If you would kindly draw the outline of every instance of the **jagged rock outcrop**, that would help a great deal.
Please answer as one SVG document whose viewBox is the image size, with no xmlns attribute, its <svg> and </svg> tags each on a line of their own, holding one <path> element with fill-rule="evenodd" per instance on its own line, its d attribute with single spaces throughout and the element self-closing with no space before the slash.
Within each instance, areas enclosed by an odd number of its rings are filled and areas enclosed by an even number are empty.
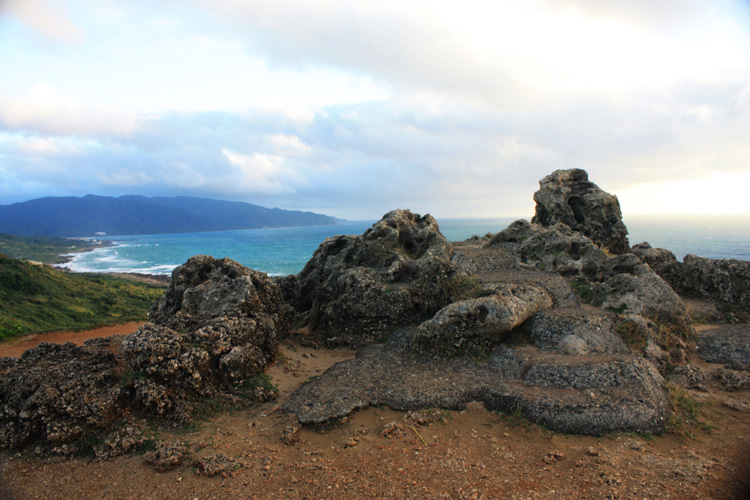
<svg viewBox="0 0 750 500">
<path fill-rule="evenodd" d="M 546 226 L 552 226 L 561 223 L 584 235 L 601 247 L 613 254 L 629 253 L 629 246 L 626 227 L 622 221 L 622 215 L 617 197 L 602 190 L 595 184 L 589 181 L 587 172 L 580 169 L 558 170 L 540 180 L 540 188 L 533 196 L 536 206 L 536 213 L 531 222 Z"/>
<path fill-rule="evenodd" d="M 151 308 L 150 317 L 153 323 L 144 325 L 135 333 L 125 338 L 120 347 L 120 353 L 130 372 L 136 375 L 131 385 L 136 403 L 161 416 L 185 421 L 191 414 L 187 398 L 208 395 L 227 390 L 244 380 L 259 374 L 276 358 L 279 338 L 287 336 L 290 329 L 292 311 L 284 301 L 279 287 L 263 273 L 256 272 L 230 260 L 200 255 L 193 257 L 173 271 L 171 284 L 164 296 Z"/>
<path fill-rule="evenodd" d="M 359 346 L 387 337 L 394 329 L 422 322 L 451 301 L 457 270 L 451 259 L 453 252 L 451 245 L 440 232 L 437 222 L 429 215 L 421 216 L 406 210 L 395 210 L 387 214 L 361 236 L 339 236 L 326 239 L 319 247 L 300 274 L 283 279 L 281 284 L 286 300 L 303 316 L 310 327 L 320 333 L 329 344 Z"/>
<path fill-rule="evenodd" d="M 584 301 L 602 308 L 631 313 L 673 324 L 686 334 L 690 329 L 690 319 L 680 298 L 666 282 L 633 254 L 610 256 L 584 235 L 561 223 L 546 227 L 522 220 L 513 223 L 506 229 L 488 239 L 484 244 L 487 248 L 500 248 L 507 254 L 515 256 L 514 266 L 521 269 L 533 268 L 544 271 L 558 273 L 572 281 Z"/>
<path fill-rule="evenodd" d="M 234 391 L 241 382 L 262 372 L 276 357 L 279 338 L 288 335 L 291 322 L 291 309 L 283 300 L 279 287 L 264 274 L 255 272 L 227 259 L 196 256 L 175 270 L 170 289 L 152 309 L 152 320 L 161 324 L 148 323 L 130 335 L 87 340 L 83 347 L 43 343 L 24 353 L 20 360 L 0 359 L 0 449 L 19 448 L 34 444 L 39 455 L 69 455 L 86 447 L 86 439 L 98 442 L 93 450 L 100 459 L 131 451 L 146 442 L 133 418 L 141 413 L 174 421 L 188 421 L 196 400 L 208 396 L 236 402 L 245 397 L 254 398 L 253 387 L 243 388 L 250 396 Z"/>
<path fill-rule="evenodd" d="M 386 343 L 359 350 L 357 359 L 340 363 L 295 391 L 283 408 L 296 414 L 301 423 L 313 423 L 339 417 L 369 405 L 385 404 L 395 409 L 414 410 L 433 407 L 460 409 L 470 400 L 482 401 L 488 409 L 517 412 L 556 431 L 595 434 L 618 431 L 659 433 L 664 430 L 671 411 L 664 380 L 654 364 L 630 348 L 619 334 L 621 323 L 619 312 L 625 312 L 633 325 L 643 325 L 643 345 L 656 338 L 657 325 L 643 316 L 668 323 L 684 334 L 690 330 L 690 321 L 680 300 L 667 283 L 629 251 L 617 199 L 591 184 L 583 171 L 559 171 L 541 181 L 534 222 L 517 221 L 498 234 L 468 240 L 454 246 L 451 259 L 462 292 L 419 324 L 395 331 Z M 662 348 L 669 367 L 673 366 L 672 349 L 679 358 L 679 345 Z M 478 363 L 468 356 L 490 357 L 487 363 Z M 352 248 L 356 239 L 339 243 L 341 248 Z M 582 307 L 571 283 L 582 300 L 598 307 Z"/>
<path fill-rule="evenodd" d="M 703 299 L 722 305 L 731 305 L 750 317 L 750 262 L 733 259 L 709 259 L 690 254 L 686 255 L 682 262 L 677 261 L 673 253 L 665 249 L 653 248 L 646 242 L 634 246 L 631 251 L 647 264 L 679 293 L 691 297 Z"/>
<path fill-rule="evenodd" d="M 111 346 L 100 340 L 97 347 L 75 345 L 71 343 L 62 344 L 42 343 L 24 353 L 19 360 L 0 374 L 0 449 L 17 449 L 33 444 L 37 445 L 36 453 L 40 455 L 71 455 L 80 449 L 83 440 L 93 434 L 103 433 L 124 414 L 124 393 L 119 385 L 121 369 L 115 355 L 106 348 Z M 115 346 L 122 340 L 121 336 L 107 338 Z"/>
</svg>

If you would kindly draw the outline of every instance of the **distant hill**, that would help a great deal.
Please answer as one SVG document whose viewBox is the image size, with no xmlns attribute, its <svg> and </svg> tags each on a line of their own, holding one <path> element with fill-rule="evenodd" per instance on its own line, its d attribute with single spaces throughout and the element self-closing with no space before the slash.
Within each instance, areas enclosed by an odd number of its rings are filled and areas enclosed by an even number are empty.
<svg viewBox="0 0 750 500">
<path fill-rule="evenodd" d="M 0 206 L 0 232 L 23 236 L 92 236 L 102 232 L 109 235 L 148 234 L 209 231 L 277 227 L 332 225 L 338 223 L 334 218 L 316 213 L 267 208 L 251 204 L 192 197 L 148 197 L 132 195 L 113 197 L 89 195 L 82 197 L 46 197 L 13 204 Z"/>
</svg>

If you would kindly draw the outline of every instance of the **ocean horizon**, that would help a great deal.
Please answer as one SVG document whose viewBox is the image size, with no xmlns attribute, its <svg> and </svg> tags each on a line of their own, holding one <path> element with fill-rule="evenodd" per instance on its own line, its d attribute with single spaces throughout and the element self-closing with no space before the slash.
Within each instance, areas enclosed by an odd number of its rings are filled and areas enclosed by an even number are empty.
<svg viewBox="0 0 750 500">
<path fill-rule="evenodd" d="M 68 254 L 71 260 L 59 266 L 75 272 L 134 273 L 167 275 L 194 255 L 205 254 L 218 258 L 228 257 L 246 266 L 273 276 L 281 276 L 299 273 L 325 238 L 337 235 L 360 235 L 377 221 L 348 221 L 339 225 L 252 229 L 193 233 L 179 233 L 104 237 L 115 244 L 88 252 Z M 623 218 L 629 232 L 630 245 L 646 241 L 654 247 L 670 249 L 680 261 L 688 253 L 710 258 L 750 260 L 750 216 L 630 216 Z M 497 217 L 493 218 L 438 219 L 440 230 L 449 241 L 462 241 L 475 235 L 481 236 L 503 230 L 519 217 Z"/>
</svg>

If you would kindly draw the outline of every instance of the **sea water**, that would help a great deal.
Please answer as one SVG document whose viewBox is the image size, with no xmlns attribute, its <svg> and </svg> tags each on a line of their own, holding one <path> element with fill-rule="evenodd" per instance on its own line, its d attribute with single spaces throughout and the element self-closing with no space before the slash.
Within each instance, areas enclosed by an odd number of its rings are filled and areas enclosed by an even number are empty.
<svg viewBox="0 0 750 500">
<path fill-rule="evenodd" d="M 277 276 L 299 273 L 325 238 L 337 235 L 359 235 L 372 226 L 374 221 L 351 221 L 340 225 L 257 229 L 208 232 L 108 237 L 115 245 L 83 253 L 71 254 L 72 260 L 63 266 L 75 272 L 103 272 L 169 274 L 177 266 L 195 254 L 207 254 L 217 258 L 228 257 L 250 268 Z M 667 217 L 625 216 L 631 244 L 647 241 L 653 246 L 670 249 L 680 260 L 687 254 L 695 254 L 705 257 L 750 260 L 750 216 L 729 218 L 703 216 Z M 488 233 L 498 233 L 517 218 L 493 218 L 489 219 L 443 219 L 438 221 L 441 231 L 449 241 L 460 241 L 475 235 L 482 236 Z"/>
</svg>

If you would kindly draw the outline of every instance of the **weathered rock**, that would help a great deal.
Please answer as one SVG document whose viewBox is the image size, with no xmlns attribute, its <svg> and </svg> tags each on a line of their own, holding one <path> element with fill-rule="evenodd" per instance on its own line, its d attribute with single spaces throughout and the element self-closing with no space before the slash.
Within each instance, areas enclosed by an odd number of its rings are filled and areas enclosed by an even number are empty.
<svg viewBox="0 0 750 500">
<path fill-rule="evenodd" d="M 554 272 L 573 280 L 583 300 L 596 306 L 639 315 L 675 325 L 685 336 L 691 331 L 691 322 L 683 303 L 674 290 L 647 265 L 643 263 L 633 254 L 610 256 L 585 236 L 560 223 L 546 227 L 520 220 L 510 225 L 507 229 L 490 238 L 486 244 L 488 248 L 498 247 L 517 258 L 516 266 L 521 269 L 534 268 L 548 272 Z"/>
<path fill-rule="evenodd" d="M 709 259 L 690 254 L 686 255 L 682 262 L 677 261 L 672 253 L 663 249 L 639 249 L 638 254 L 641 259 L 646 262 L 679 293 L 687 296 L 711 301 L 718 304 L 724 308 L 728 305 L 740 310 L 744 319 L 750 318 L 750 261 L 744 261 L 732 259 Z M 743 318 L 734 318 L 736 321 Z"/>
<path fill-rule="evenodd" d="M 698 366 L 687 364 L 689 365 L 675 366 L 668 378 L 671 383 L 686 389 L 693 389 L 703 391 L 708 391 L 705 386 L 706 376 Z"/>
<path fill-rule="evenodd" d="M 539 312 L 529 322 L 527 328 L 529 337 L 532 343 L 543 350 L 557 351 L 566 354 L 584 355 L 591 353 L 630 353 L 630 350 L 619 335 L 615 331 L 615 318 L 613 314 L 602 311 L 578 308 L 565 308 Z"/>
<path fill-rule="evenodd" d="M 295 391 L 284 406 L 285 410 L 295 413 L 301 423 L 314 423 L 344 416 L 355 410 L 372 405 L 386 405 L 399 410 L 412 410 L 429 408 L 463 409 L 469 401 L 482 401 L 488 409 L 511 413 L 518 412 L 533 421 L 547 426 L 556 431 L 599 435 L 610 432 L 641 432 L 658 433 L 664 430 L 670 410 L 663 379 L 651 364 L 639 357 L 630 355 L 566 356 L 542 353 L 535 347 L 511 348 L 501 346 L 487 364 L 481 365 L 465 358 L 452 360 L 414 357 L 408 349 L 400 349 L 401 343 L 395 341 L 385 345 L 375 345 L 359 351 L 357 359 L 336 364 L 318 378 L 308 382 Z"/>
<path fill-rule="evenodd" d="M 698 354 L 705 361 L 724 364 L 736 370 L 750 370 L 750 325 L 738 325 L 734 326 L 727 326 L 703 332 L 698 344 Z"/>
<path fill-rule="evenodd" d="M 359 346 L 387 336 L 396 328 L 417 324 L 431 316 L 450 301 L 457 271 L 455 265 L 451 263 L 452 247 L 440 232 L 437 222 L 429 215 L 421 216 L 406 210 L 396 210 L 387 214 L 361 236 L 339 236 L 327 239 L 321 244 L 300 274 L 282 280 L 281 285 L 286 298 L 299 314 L 305 315 L 309 326 L 321 333 L 329 344 Z"/>
<path fill-rule="evenodd" d="M 240 465 L 231 457 L 223 453 L 216 454 L 194 460 L 192 464 L 195 469 L 195 474 L 211 477 L 219 475 L 226 476 L 231 475 L 234 470 Z"/>
<path fill-rule="evenodd" d="M 666 279 L 664 275 L 660 271 L 677 262 L 675 255 L 670 250 L 659 248 L 654 248 L 647 242 L 641 242 L 631 247 L 631 253 L 635 255 L 643 262 L 647 264 L 661 276 Z"/>
<path fill-rule="evenodd" d="M 720 383 L 724 390 L 731 392 L 750 389 L 750 373 L 743 370 L 736 370 L 721 368 L 713 371 L 713 375 Z"/>
<path fill-rule="evenodd" d="M 288 335 L 292 312 L 283 299 L 279 287 L 264 274 L 250 270 L 228 259 L 218 260 L 208 256 L 196 256 L 174 270 L 171 287 L 151 311 L 151 319 L 160 324 L 146 324 L 122 341 L 120 353 L 133 377 L 132 384 L 128 384 L 138 405 L 160 416 L 179 421 L 190 419 L 189 399 L 231 390 L 233 386 L 262 372 L 276 357 L 279 337 Z"/>
<path fill-rule="evenodd" d="M 266 275 L 249 270 L 230 260 L 197 256 L 175 270 L 173 284 L 165 296 L 152 309 L 152 318 L 163 325 L 148 323 L 132 335 L 87 340 L 84 347 L 43 343 L 23 354 L 20 360 L 1 362 L 3 373 L 0 382 L 0 448 L 19 448 L 36 443 L 39 456 L 58 454 L 69 455 L 88 447 L 83 441 L 99 441 L 91 450 L 100 458 L 131 452 L 146 441 L 132 421 L 132 415 L 139 412 L 178 421 L 190 419 L 194 399 L 210 395 L 234 401 L 235 385 L 259 373 L 276 357 L 279 336 L 288 335 L 292 311 L 283 300 L 280 289 Z"/>
<path fill-rule="evenodd" d="M 160 442 L 157 446 L 155 450 L 148 452 L 144 455 L 144 461 L 153 467 L 159 472 L 166 472 L 178 467 L 181 465 L 188 454 L 187 449 L 184 443 L 176 442 Z"/>
<path fill-rule="evenodd" d="M 37 443 L 41 455 L 54 452 L 71 454 L 79 450 L 80 441 L 90 433 L 101 433 L 123 415 L 122 392 L 118 384 L 120 380 L 120 371 L 115 355 L 105 350 L 97 350 L 68 343 L 62 345 L 43 342 L 36 347 L 25 352 L 17 362 L 7 369 L 0 379 L 0 449 L 20 448 Z"/>
<path fill-rule="evenodd" d="M 521 284 L 506 284 L 497 287 L 491 296 L 455 302 L 438 311 L 433 318 L 418 326 L 414 340 L 414 348 L 419 352 L 451 356 L 460 353 L 485 350 L 502 339 L 504 335 L 519 326 L 538 311 L 551 308 L 553 304 L 552 299 L 544 289 L 538 286 Z"/>
<path fill-rule="evenodd" d="M 540 181 L 540 189 L 533 195 L 536 206 L 536 213 L 531 222 L 550 227 L 556 223 L 561 223 L 586 236 L 598 245 L 614 254 L 629 253 L 629 247 L 626 228 L 623 222 L 619 202 L 616 196 L 606 193 L 588 179 L 586 171 L 579 169 L 557 170 Z"/>
</svg>

